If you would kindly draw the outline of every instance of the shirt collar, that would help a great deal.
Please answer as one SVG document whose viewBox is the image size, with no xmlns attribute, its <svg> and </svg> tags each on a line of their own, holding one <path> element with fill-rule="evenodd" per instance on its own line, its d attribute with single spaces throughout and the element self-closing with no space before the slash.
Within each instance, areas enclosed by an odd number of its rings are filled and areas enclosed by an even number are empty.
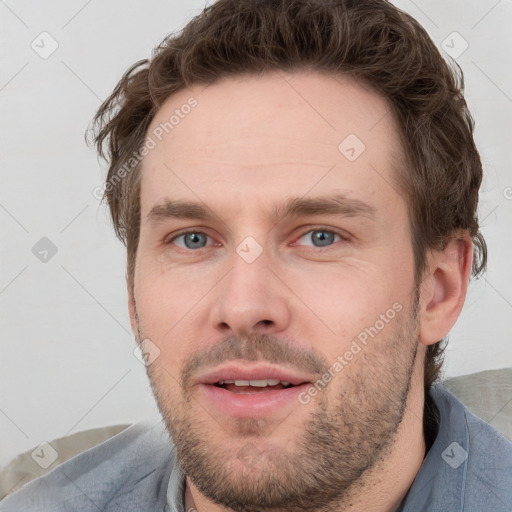
<svg viewBox="0 0 512 512">
<path fill-rule="evenodd" d="M 467 426 L 464 406 L 440 384 L 435 384 L 431 390 L 431 394 L 439 410 L 440 423 L 437 436 L 404 500 L 399 512 L 411 512 L 421 510 L 449 510 L 453 512 L 462 512 L 463 508 L 469 457 L 469 432 Z"/>
<path fill-rule="evenodd" d="M 167 490 L 167 503 L 165 508 L 165 512 L 184 512 L 185 477 L 176 455 L 174 458 L 173 467 L 171 471 L 169 483 Z"/>
</svg>

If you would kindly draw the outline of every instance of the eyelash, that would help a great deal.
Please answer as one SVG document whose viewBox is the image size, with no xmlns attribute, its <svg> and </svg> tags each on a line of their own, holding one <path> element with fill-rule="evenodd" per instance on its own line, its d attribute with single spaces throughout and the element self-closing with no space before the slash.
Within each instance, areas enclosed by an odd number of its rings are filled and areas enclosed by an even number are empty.
<svg viewBox="0 0 512 512">
<path fill-rule="evenodd" d="M 345 242 L 349 241 L 349 237 L 345 234 L 343 234 L 333 229 L 322 226 L 311 228 L 303 232 L 295 238 L 295 242 L 291 245 L 295 245 L 297 240 L 299 240 L 309 233 L 318 231 L 322 231 L 327 233 L 331 233 L 340 237 L 339 243 L 341 241 Z M 172 238 L 168 239 L 168 237 L 164 238 L 163 245 L 169 245 L 173 243 L 177 238 L 184 236 L 191 233 L 199 234 L 205 234 L 208 238 L 212 239 L 212 237 L 205 232 L 198 229 L 190 229 L 174 235 Z M 328 249 L 338 242 L 332 242 L 334 244 L 324 247 L 307 246 L 319 250 L 326 250 Z M 194 251 L 194 249 L 185 249 L 180 247 L 180 249 L 191 251 Z M 195 249 L 196 252 L 200 250 L 200 249 Z M 201 248 L 202 250 L 209 246 Z"/>
</svg>

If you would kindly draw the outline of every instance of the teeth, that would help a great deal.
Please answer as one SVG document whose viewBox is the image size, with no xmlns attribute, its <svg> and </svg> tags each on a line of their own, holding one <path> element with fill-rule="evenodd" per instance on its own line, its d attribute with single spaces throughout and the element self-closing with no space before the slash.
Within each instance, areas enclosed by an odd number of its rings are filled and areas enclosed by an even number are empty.
<svg viewBox="0 0 512 512">
<path fill-rule="evenodd" d="M 244 387 L 251 386 L 256 387 L 260 387 L 275 386 L 280 383 L 285 387 L 290 385 L 290 383 L 286 381 L 280 381 L 277 379 L 264 379 L 260 380 L 222 380 L 217 383 L 221 385 L 230 384 L 235 384 L 235 386 Z"/>
<path fill-rule="evenodd" d="M 250 386 L 259 387 L 265 387 L 268 385 L 269 385 L 267 380 L 253 380 L 249 381 Z"/>
</svg>

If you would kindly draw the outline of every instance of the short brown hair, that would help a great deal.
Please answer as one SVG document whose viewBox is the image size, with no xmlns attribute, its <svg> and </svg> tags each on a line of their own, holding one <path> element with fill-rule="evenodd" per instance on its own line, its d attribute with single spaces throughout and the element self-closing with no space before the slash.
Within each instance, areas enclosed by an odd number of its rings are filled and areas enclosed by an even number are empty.
<svg viewBox="0 0 512 512">
<path fill-rule="evenodd" d="M 162 104 L 172 94 L 193 84 L 210 84 L 221 78 L 243 74 L 258 74 L 268 71 L 290 71 L 307 70 L 349 76 L 385 97 L 397 122 L 403 147 L 403 162 L 397 178 L 401 191 L 407 197 L 417 286 L 425 270 L 427 250 L 442 249 L 450 239 L 464 230 L 470 233 L 474 246 L 473 276 L 477 277 L 486 268 L 487 252 L 485 241 L 479 230 L 477 213 L 478 193 L 482 178 L 482 166 L 473 138 L 474 123 L 463 96 L 464 82 L 462 70 L 455 64 L 452 69 L 442 57 L 427 33 L 415 19 L 384 0 L 219 0 L 206 8 L 178 33 L 169 35 L 154 51 L 152 58 L 139 61 L 126 72 L 108 99 L 102 104 L 93 121 L 92 132 L 99 154 L 110 163 L 103 197 L 108 201 L 116 233 L 127 247 L 127 285 L 132 290 L 140 224 L 140 161 L 133 157 L 143 145 L 149 125 Z M 425 363 L 425 385 L 426 391 L 439 376 L 445 339 L 428 347 Z"/>
</svg>

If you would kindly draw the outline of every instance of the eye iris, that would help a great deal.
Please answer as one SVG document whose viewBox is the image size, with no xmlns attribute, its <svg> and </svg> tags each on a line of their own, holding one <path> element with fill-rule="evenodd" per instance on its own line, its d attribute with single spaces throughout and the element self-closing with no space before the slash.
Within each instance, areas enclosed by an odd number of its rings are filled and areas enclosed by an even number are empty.
<svg viewBox="0 0 512 512">
<path fill-rule="evenodd" d="M 206 245 L 206 235 L 203 233 L 188 233 L 184 235 L 184 242 L 186 247 L 190 249 L 201 248 Z"/>
<path fill-rule="evenodd" d="M 312 241 L 314 245 L 319 246 L 325 246 L 329 245 L 334 242 L 334 240 L 335 234 L 331 232 L 325 231 L 314 231 L 312 234 Z"/>
</svg>

